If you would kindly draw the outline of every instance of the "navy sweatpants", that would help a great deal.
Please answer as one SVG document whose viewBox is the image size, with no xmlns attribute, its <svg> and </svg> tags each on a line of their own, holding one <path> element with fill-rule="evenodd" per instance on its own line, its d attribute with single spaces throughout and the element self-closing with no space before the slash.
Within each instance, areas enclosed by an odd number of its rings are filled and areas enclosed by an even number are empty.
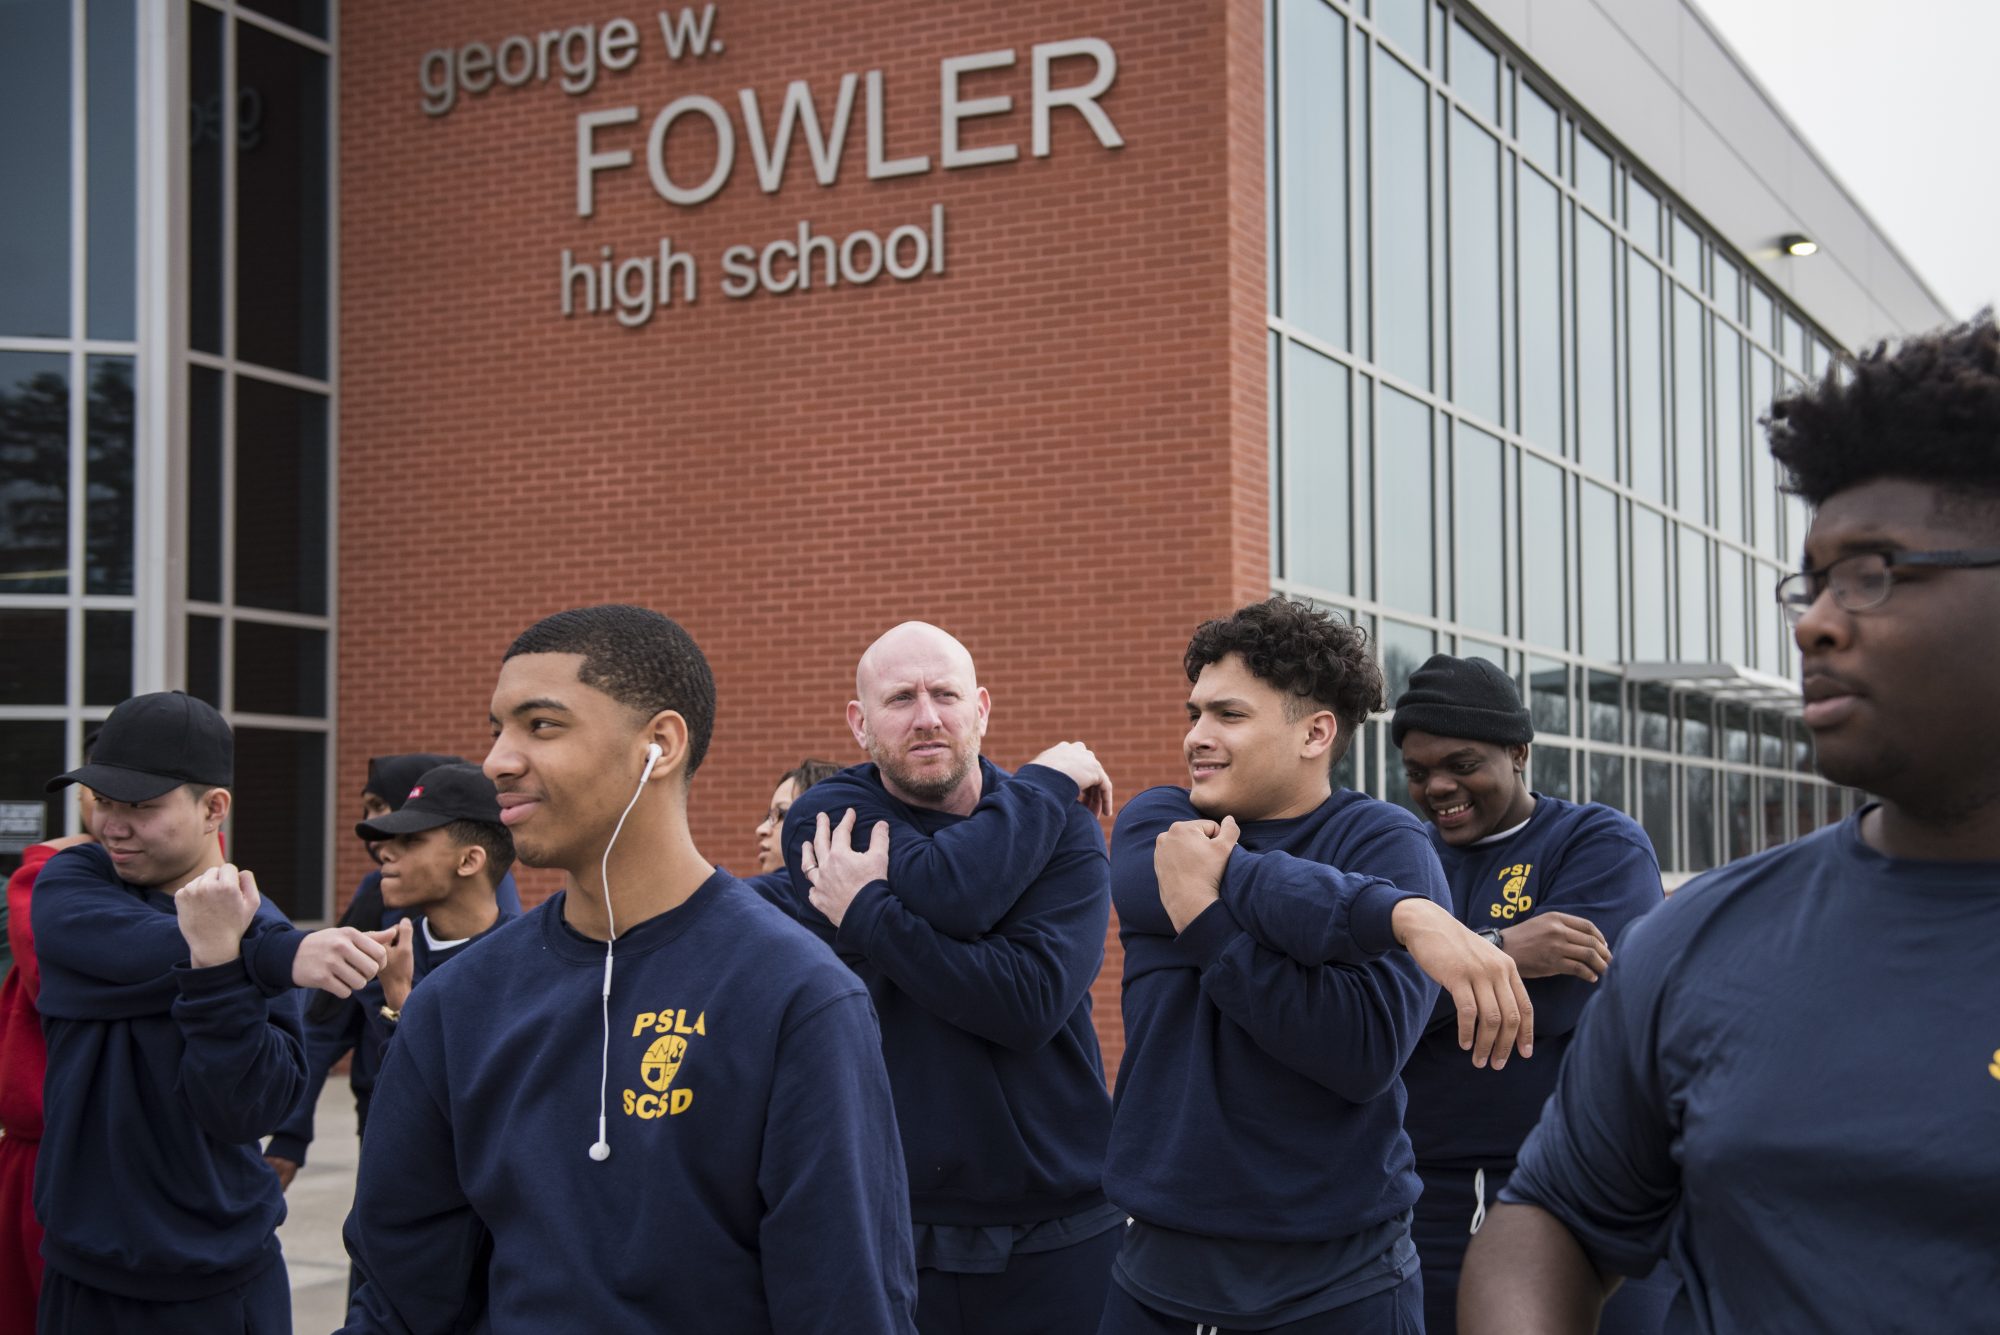
<svg viewBox="0 0 2000 1335">
<path fill-rule="evenodd" d="M 921 1335 L 1077 1335 L 1095 1330 L 1111 1280 L 1112 1266 L 1123 1240 L 1124 1228 L 1115 1226 L 1096 1236 L 1058 1250 L 1014 1255 L 1003 1272 L 988 1274 L 953 1273 L 926 1267 L 918 1271 L 917 1328 Z"/>
<path fill-rule="evenodd" d="M 239 1288 L 205 1299 L 177 1302 L 157 1302 L 125 1297 L 78 1283 L 52 1268 L 46 1270 L 38 1311 L 38 1335 L 292 1335 L 291 1293 L 287 1267 L 275 1256 L 269 1266 Z"/>
<path fill-rule="evenodd" d="M 1419 1165 L 1424 1191 L 1413 1210 L 1412 1237 L 1418 1250 L 1424 1285 L 1425 1328 L 1429 1335 L 1454 1335 L 1461 1269 L 1479 1202 L 1475 1193 L 1475 1169 L 1448 1169 Z M 1659 1335 L 1679 1284 L 1672 1271 L 1663 1263 L 1645 1278 L 1625 1281 L 1605 1305 L 1598 1329 L 1600 1335 Z M 1509 1172 L 1487 1170 L 1483 1182 L 1485 1208 L 1490 1210 Z"/>
<path fill-rule="evenodd" d="M 1254 1335 L 1424 1335 L 1422 1277 L 1413 1275 L 1398 1286 L 1345 1306 L 1280 1326 L 1258 1328 Z M 1197 1335 L 1249 1335 L 1249 1328 L 1195 1324 L 1144 1306 L 1113 1281 L 1098 1335 Z"/>
</svg>

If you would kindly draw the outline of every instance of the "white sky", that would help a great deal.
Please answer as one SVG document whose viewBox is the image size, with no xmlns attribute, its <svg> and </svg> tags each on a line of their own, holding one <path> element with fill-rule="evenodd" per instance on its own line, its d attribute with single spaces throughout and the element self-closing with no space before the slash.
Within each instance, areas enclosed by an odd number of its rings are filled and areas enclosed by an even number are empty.
<svg viewBox="0 0 2000 1335">
<path fill-rule="evenodd" d="M 1954 315 L 1963 318 L 1985 304 L 2000 304 L 2000 134 L 1995 133 L 1995 89 L 2000 83 L 2000 0 L 1694 0 L 1820 156 Z"/>
</svg>

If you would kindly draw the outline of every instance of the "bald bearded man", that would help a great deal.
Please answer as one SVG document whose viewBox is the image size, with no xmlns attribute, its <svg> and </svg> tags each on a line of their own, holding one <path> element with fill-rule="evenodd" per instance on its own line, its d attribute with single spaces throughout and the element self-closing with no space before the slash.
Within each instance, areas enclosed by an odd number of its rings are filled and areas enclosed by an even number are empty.
<svg viewBox="0 0 2000 1335">
<path fill-rule="evenodd" d="M 793 802 L 782 840 L 797 912 L 864 980 L 875 1002 L 909 1176 L 919 1279 L 918 1328 L 926 1335 L 1070 1333 L 1096 1329 L 1124 1214 L 1106 1202 L 1099 1182 L 1111 1117 L 1088 993 L 1102 960 L 1109 909 L 1108 863 L 1097 815 L 1111 812 L 1112 782 L 1087 746 L 1062 742 L 1011 775 L 979 755 L 992 704 L 965 646 L 936 626 L 911 621 L 886 632 L 861 658 L 847 723 L 869 760 L 823 781 Z"/>
</svg>

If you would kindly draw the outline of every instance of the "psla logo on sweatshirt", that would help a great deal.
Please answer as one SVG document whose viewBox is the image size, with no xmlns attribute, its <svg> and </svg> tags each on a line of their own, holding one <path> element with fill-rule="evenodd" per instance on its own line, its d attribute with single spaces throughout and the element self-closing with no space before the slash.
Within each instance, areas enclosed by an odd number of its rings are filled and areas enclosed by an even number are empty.
<svg viewBox="0 0 2000 1335">
<path fill-rule="evenodd" d="M 1502 883 L 1502 901 L 1489 906 L 1489 917 L 1510 920 L 1530 912 L 1534 900 L 1527 892 L 1527 884 L 1533 870 L 1533 863 L 1518 863 L 1501 869 L 1496 878 Z"/>
<path fill-rule="evenodd" d="M 674 1083 L 689 1053 L 691 1037 L 706 1037 L 705 1010 L 690 1019 L 687 1010 L 670 1008 L 655 1012 L 638 1012 L 630 1035 L 636 1039 L 649 1030 L 657 1036 L 645 1049 L 640 1061 L 640 1079 L 647 1092 L 627 1088 L 622 1093 L 625 1114 L 647 1120 L 679 1115 L 691 1107 L 695 1092 L 684 1084 L 677 1087 Z"/>
</svg>

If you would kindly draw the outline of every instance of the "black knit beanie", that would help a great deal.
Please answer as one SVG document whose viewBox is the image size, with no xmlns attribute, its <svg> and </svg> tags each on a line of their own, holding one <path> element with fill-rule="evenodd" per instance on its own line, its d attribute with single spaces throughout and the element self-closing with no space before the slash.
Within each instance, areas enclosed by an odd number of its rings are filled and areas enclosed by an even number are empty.
<svg viewBox="0 0 2000 1335">
<path fill-rule="evenodd" d="M 362 790 L 364 794 L 373 794 L 382 798 L 393 811 L 400 810 L 410 790 L 423 775 L 436 766 L 451 763 L 464 763 L 460 757 L 434 753 L 410 753 L 406 754 L 374 757 L 370 759 L 368 775 Z"/>
<path fill-rule="evenodd" d="M 1417 729 L 1442 738 L 1466 739 L 1506 746 L 1528 744 L 1534 740 L 1533 722 L 1512 678 L 1490 660 L 1435 654 L 1411 675 L 1407 690 L 1395 701 L 1392 729 L 1393 740 L 1399 748 L 1406 733 Z"/>
</svg>

